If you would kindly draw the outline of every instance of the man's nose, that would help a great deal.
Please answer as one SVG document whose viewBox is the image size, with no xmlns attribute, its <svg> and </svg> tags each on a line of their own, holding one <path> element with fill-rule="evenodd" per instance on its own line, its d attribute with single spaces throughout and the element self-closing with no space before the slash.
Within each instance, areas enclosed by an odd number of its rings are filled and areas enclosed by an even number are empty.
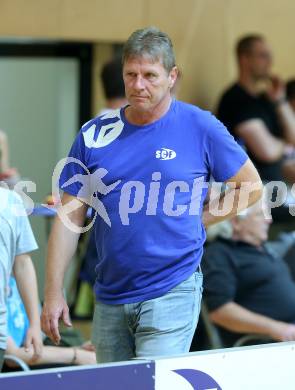
<svg viewBox="0 0 295 390">
<path fill-rule="evenodd" d="M 134 88 L 138 90 L 140 90 L 144 89 L 144 82 L 143 78 L 139 75 L 138 75 L 135 80 L 134 83 Z"/>
</svg>

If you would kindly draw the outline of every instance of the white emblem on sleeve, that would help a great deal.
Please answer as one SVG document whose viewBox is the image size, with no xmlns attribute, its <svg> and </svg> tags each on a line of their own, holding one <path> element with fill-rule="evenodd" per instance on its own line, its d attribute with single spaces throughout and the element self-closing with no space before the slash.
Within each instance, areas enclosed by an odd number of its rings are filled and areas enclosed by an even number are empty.
<svg viewBox="0 0 295 390">
<path fill-rule="evenodd" d="M 102 125 L 99 131 L 98 135 L 97 140 L 94 141 L 94 136 L 96 128 L 96 125 L 94 124 L 87 130 L 83 134 L 84 140 L 86 147 L 91 148 L 98 148 L 103 147 L 108 145 L 112 142 L 119 137 L 123 129 L 124 125 L 120 117 L 120 110 L 116 110 L 106 114 L 102 117 L 103 119 L 116 118 L 120 119 L 114 123 L 110 123 L 106 125 Z"/>
</svg>

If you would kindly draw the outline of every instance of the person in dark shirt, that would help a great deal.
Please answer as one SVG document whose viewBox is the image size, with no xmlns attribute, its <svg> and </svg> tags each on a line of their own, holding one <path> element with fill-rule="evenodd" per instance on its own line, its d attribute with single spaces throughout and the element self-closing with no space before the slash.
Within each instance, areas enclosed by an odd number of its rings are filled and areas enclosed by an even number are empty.
<svg viewBox="0 0 295 390">
<path fill-rule="evenodd" d="M 295 163 L 294 156 L 295 134 L 295 115 L 290 105 L 286 99 L 286 89 L 283 82 L 277 77 L 271 75 L 272 55 L 269 45 L 261 35 L 251 35 L 243 38 L 238 42 L 236 50 L 239 74 L 237 82 L 224 92 L 218 105 L 217 116 L 226 126 L 240 144 L 244 145 L 255 164 L 263 180 L 267 181 L 278 180 L 286 180 L 292 184 L 295 180 Z"/>
<path fill-rule="evenodd" d="M 294 112 L 295 112 L 295 79 L 290 79 L 286 84 L 286 96 L 288 101 Z"/>
<path fill-rule="evenodd" d="M 204 275 L 204 298 L 208 308 L 210 319 L 220 327 L 223 340 L 227 346 L 231 346 L 244 333 L 255 333 L 268 336 L 274 340 L 282 341 L 295 340 L 295 283 L 285 262 L 282 257 L 294 243 L 295 239 L 293 232 L 279 242 L 267 242 L 270 220 L 265 219 L 261 206 L 258 204 L 247 210 L 246 215 L 240 215 L 231 220 L 232 239 L 218 239 L 207 247 L 203 258 L 202 267 Z"/>
<path fill-rule="evenodd" d="M 110 61 L 104 64 L 100 74 L 100 77 L 106 101 L 104 102 L 106 103 L 105 108 L 100 111 L 99 116 L 113 109 L 117 109 L 124 106 L 128 104 L 125 94 L 125 88 L 122 74 L 123 68 L 121 58 L 115 58 Z"/>
</svg>

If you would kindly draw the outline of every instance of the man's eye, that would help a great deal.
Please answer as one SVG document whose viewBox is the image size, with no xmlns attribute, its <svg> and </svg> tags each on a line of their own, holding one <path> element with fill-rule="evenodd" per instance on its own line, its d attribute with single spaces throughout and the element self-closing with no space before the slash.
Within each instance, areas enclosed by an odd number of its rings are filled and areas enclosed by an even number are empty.
<svg viewBox="0 0 295 390">
<path fill-rule="evenodd" d="M 151 80 L 155 80 L 157 76 L 156 75 L 152 73 L 148 73 L 146 76 L 147 78 Z"/>
</svg>

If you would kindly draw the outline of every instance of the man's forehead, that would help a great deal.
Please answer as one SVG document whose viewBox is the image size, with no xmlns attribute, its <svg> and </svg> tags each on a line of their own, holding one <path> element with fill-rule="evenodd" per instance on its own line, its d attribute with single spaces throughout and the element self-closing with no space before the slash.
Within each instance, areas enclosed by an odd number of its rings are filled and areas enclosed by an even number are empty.
<svg viewBox="0 0 295 390">
<path fill-rule="evenodd" d="M 252 50 L 257 51 L 264 51 L 271 52 L 271 48 L 268 42 L 264 40 L 257 40 L 253 45 Z"/>
<path fill-rule="evenodd" d="M 159 66 L 159 65 L 164 68 L 162 58 L 154 58 L 148 55 L 142 55 L 140 56 L 134 56 L 130 57 L 124 61 L 123 67 L 127 67 L 129 66 L 136 65 L 148 67 Z"/>
</svg>

